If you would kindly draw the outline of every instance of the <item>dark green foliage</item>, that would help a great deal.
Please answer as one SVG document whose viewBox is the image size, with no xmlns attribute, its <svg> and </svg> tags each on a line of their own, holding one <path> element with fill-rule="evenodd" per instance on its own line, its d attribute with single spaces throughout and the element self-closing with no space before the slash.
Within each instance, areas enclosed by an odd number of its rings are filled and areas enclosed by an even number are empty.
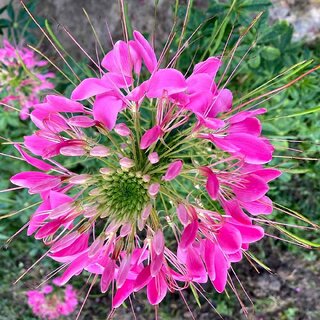
<svg viewBox="0 0 320 320">
<path fill-rule="evenodd" d="M 13 0 L 10 0 L 8 4 L 0 8 L 0 36 L 5 34 L 8 39 L 14 43 L 18 43 L 23 40 L 30 44 L 37 44 L 39 40 L 35 33 L 33 32 L 37 27 L 35 23 L 31 20 L 29 15 L 25 9 L 21 6 L 19 6 L 19 11 L 15 12 L 13 4 Z M 32 1 L 26 1 L 25 5 L 29 11 L 33 14 L 39 2 L 38 0 L 34 0 Z M 38 22 L 42 27 L 44 24 L 44 19 L 40 17 L 36 17 Z"/>
</svg>

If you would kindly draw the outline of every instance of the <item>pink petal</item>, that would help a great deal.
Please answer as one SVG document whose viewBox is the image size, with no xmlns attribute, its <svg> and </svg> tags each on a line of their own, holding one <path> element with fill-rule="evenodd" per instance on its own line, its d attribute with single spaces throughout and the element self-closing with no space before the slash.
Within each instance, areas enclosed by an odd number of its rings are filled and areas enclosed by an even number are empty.
<svg viewBox="0 0 320 320">
<path fill-rule="evenodd" d="M 211 76 L 207 74 L 203 73 L 198 73 L 200 74 L 193 74 L 185 81 L 187 81 L 188 89 L 188 93 L 191 94 L 198 92 L 203 92 L 207 91 L 210 92 L 214 92 L 216 88 L 216 86 Z"/>
<path fill-rule="evenodd" d="M 251 118 L 257 115 L 263 114 L 267 112 L 267 110 L 262 108 L 258 109 L 250 111 L 243 111 L 239 112 L 233 116 L 229 118 L 229 122 L 231 123 L 235 123 L 240 122 L 248 118 Z"/>
<path fill-rule="evenodd" d="M 219 231 L 217 236 L 217 240 L 221 248 L 224 252 L 228 254 L 232 254 L 240 250 L 242 243 L 242 239 L 240 231 L 235 227 L 230 224 L 226 223 L 225 223 L 221 229 Z"/>
<path fill-rule="evenodd" d="M 65 239 L 67 237 L 64 237 L 60 239 L 60 240 L 64 239 L 66 240 L 64 241 L 54 248 L 54 252 L 50 253 L 49 256 L 54 260 L 63 263 L 67 263 L 73 261 L 84 252 L 87 251 L 88 245 L 89 235 L 90 234 L 86 233 L 79 236 L 77 235 L 74 236 L 70 239 Z"/>
<path fill-rule="evenodd" d="M 162 133 L 161 127 L 157 125 L 150 129 L 145 132 L 141 138 L 140 147 L 142 150 L 146 149 L 154 143 L 159 139 Z"/>
<path fill-rule="evenodd" d="M 111 90 L 109 86 L 105 86 L 107 85 L 100 79 L 96 78 L 88 78 L 84 80 L 72 91 L 71 98 L 75 100 L 82 100 L 87 99 L 96 95 L 105 93 L 106 92 Z"/>
<path fill-rule="evenodd" d="M 203 116 L 204 117 L 205 112 L 210 105 L 212 101 L 212 93 L 207 91 L 200 91 L 189 95 L 189 102 L 186 106 L 186 108 L 199 116 Z"/>
<path fill-rule="evenodd" d="M 212 281 L 214 280 L 216 276 L 215 267 L 215 246 L 213 242 L 207 239 L 205 240 L 204 259 L 204 260 L 207 270 L 210 280 Z"/>
<path fill-rule="evenodd" d="M 147 296 L 149 301 L 151 305 L 156 305 L 160 303 L 164 298 L 167 294 L 168 286 L 162 274 L 160 274 L 156 277 L 152 278 L 147 287 Z"/>
<path fill-rule="evenodd" d="M 39 159 L 37 159 L 29 155 L 25 152 L 23 150 L 20 145 L 16 144 L 15 143 L 15 148 L 19 151 L 21 155 L 27 163 L 28 163 L 40 170 L 47 171 L 51 170 L 53 167 L 54 166 L 50 165 L 43 161 Z"/>
<path fill-rule="evenodd" d="M 131 75 L 125 76 L 126 75 L 111 72 L 103 75 L 103 76 L 101 79 L 108 88 L 110 89 L 118 92 L 119 90 L 119 88 L 127 88 L 131 86 L 132 84 L 133 79 L 132 79 Z"/>
<path fill-rule="evenodd" d="M 117 97 L 112 95 L 104 94 L 105 95 L 100 95 L 96 97 L 96 99 L 94 103 L 93 111 L 94 119 L 102 123 L 110 130 L 112 130 L 115 125 L 117 118 L 118 114 L 121 110 L 123 107 L 123 101 Z"/>
<path fill-rule="evenodd" d="M 164 257 L 164 256 L 163 252 L 158 255 L 153 255 L 152 260 L 150 264 L 150 272 L 152 277 L 156 276 L 160 271 L 163 265 Z"/>
<path fill-rule="evenodd" d="M 28 150 L 29 150 L 36 155 L 38 155 L 42 156 L 44 153 L 46 148 L 55 146 L 56 144 L 56 142 L 49 141 L 46 139 L 42 137 L 37 135 L 38 134 L 32 134 L 34 135 L 24 137 L 24 144 Z"/>
<path fill-rule="evenodd" d="M 71 100 L 62 96 L 52 95 L 47 95 L 46 98 L 47 101 L 50 106 L 51 107 L 46 106 L 45 108 L 47 111 L 54 112 L 68 112 L 72 113 L 79 112 L 84 112 L 84 108 L 82 104 Z"/>
<path fill-rule="evenodd" d="M 223 202 L 223 206 L 227 214 L 231 216 L 236 220 L 242 223 L 247 224 L 251 224 L 251 220 L 250 219 L 242 210 L 237 200 L 228 200 L 230 201 L 225 201 Z"/>
<path fill-rule="evenodd" d="M 197 220 L 193 220 L 190 224 L 186 226 L 182 234 L 179 246 L 181 249 L 185 249 L 191 245 L 194 241 L 197 235 L 198 231 L 198 222 Z"/>
<path fill-rule="evenodd" d="M 272 156 L 273 148 L 265 141 L 261 138 L 252 135 L 241 133 L 231 134 L 223 138 L 214 138 L 214 143 L 220 148 L 229 152 L 239 155 L 243 156 L 245 161 L 252 164 L 261 164 L 266 163 L 272 160 Z"/>
<path fill-rule="evenodd" d="M 168 69 L 160 69 L 154 73 L 150 80 L 147 95 L 148 98 L 157 98 L 162 97 L 165 93 L 169 96 L 173 94 L 185 91 L 187 88 L 187 84 L 185 79 L 182 73 L 174 69 L 166 68 Z"/>
<path fill-rule="evenodd" d="M 58 220 L 54 220 L 54 221 L 47 222 L 44 226 L 40 227 L 36 234 L 34 235 L 35 239 L 41 239 L 45 238 L 49 236 L 53 236 L 58 229 L 62 226 L 62 221 Z"/>
<path fill-rule="evenodd" d="M 244 133 L 256 136 L 259 136 L 261 133 L 262 128 L 261 125 L 260 121 L 256 118 L 248 118 L 244 120 L 243 121 L 232 124 L 229 129 L 229 133 Z"/>
<path fill-rule="evenodd" d="M 118 73 L 121 75 L 130 76 L 131 78 L 132 72 L 132 67 L 133 67 L 131 55 L 131 50 L 134 51 L 132 47 L 130 51 L 129 49 L 129 45 L 125 42 L 121 40 L 115 43 L 113 50 L 110 51 L 103 59 L 101 63 L 101 65 L 109 71 L 112 72 Z"/>
<path fill-rule="evenodd" d="M 51 207 L 51 209 L 57 208 L 63 204 L 69 203 L 73 202 L 74 199 L 71 197 L 63 193 L 54 191 L 51 190 L 49 193 L 49 199 Z"/>
<path fill-rule="evenodd" d="M 238 252 L 231 254 L 228 255 L 228 258 L 230 262 L 240 262 L 242 260 L 243 256 L 242 251 L 239 250 Z"/>
<path fill-rule="evenodd" d="M 222 89 L 222 90 L 218 92 L 216 96 L 213 98 L 213 102 L 211 106 L 210 107 L 210 111 L 208 112 L 208 116 L 210 117 L 214 117 L 218 114 L 230 110 L 232 106 L 233 96 L 231 91 L 227 89 Z"/>
<path fill-rule="evenodd" d="M 110 284 L 114 277 L 114 272 L 116 265 L 114 261 L 110 259 L 109 261 L 104 268 L 101 278 L 100 284 L 101 292 L 103 293 L 107 292 L 108 288 L 109 288 Z"/>
<path fill-rule="evenodd" d="M 257 175 L 263 179 L 267 183 L 279 177 L 282 173 L 280 170 L 275 169 L 271 168 L 266 168 L 268 169 L 263 169 L 255 171 L 254 172 L 255 175 Z"/>
<path fill-rule="evenodd" d="M 183 165 L 183 161 L 179 160 L 172 162 L 169 166 L 165 174 L 162 179 L 162 180 L 166 181 L 170 181 L 176 178 L 180 173 L 182 169 Z"/>
<path fill-rule="evenodd" d="M 30 193 L 39 193 L 45 191 L 50 190 L 59 185 L 61 182 L 60 178 L 46 174 L 41 172 L 32 171 L 22 172 L 17 174 L 13 176 L 10 180 L 12 183 L 25 188 L 28 188 Z"/>
<path fill-rule="evenodd" d="M 204 126 L 210 129 L 216 130 L 222 128 L 226 125 L 224 121 L 219 119 L 213 118 L 203 118 L 200 116 L 198 116 L 199 123 Z"/>
<path fill-rule="evenodd" d="M 80 273 L 84 268 L 84 267 L 88 265 L 89 261 L 89 259 L 87 253 L 84 253 L 78 257 L 71 263 L 63 274 L 62 276 L 57 279 L 57 284 L 59 285 L 63 285 L 67 283 L 73 276 Z"/>
<path fill-rule="evenodd" d="M 53 254 L 61 251 L 73 244 L 75 241 L 79 239 L 81 235 L 79 232 L 75 231 L 71 233 L 64 236 L 55 242 L 54 243 L 51 247 L 50 249 L 50 253 Z"/>
<path fill-rule="evenodd" d="M 152 278 L 151 276 L 150 269 L 150 265 L 147 265 L 139 274 L 136 279 L 135 286 L 135 287 L 134 291 L 137 292 L 147 285 Z"/>
<path fill-rule="evenodd" d="M 48 213 L 45 212 L 51 209 L 51 207 L 49 201 L 44 201 L 44 202 L 40 204 L 40 205 L 32 216 L 31 216 L 29 224 L 27 231 L 27 235 L 29 236 L 35 232 L 39 227 L 43 225 L 42 222 L 48 217 Z"/>
<path fill-rule="evenodd" d="M 273 209 L 273 207 L 271 199 L 266 196 L 264 196 L 259 199 L 255 201 L 251 202 L 244 202 L 241 204 L 243 208 L 253 215 L 258 215 L 263 214 L 267 215 L 272 213 Z"/>
<path fill-rule="evenodd" d="M 264 196 L 269 189 L 268 185 L 263 181 L 260 177 L 253 174 L 249 174 L 244 176 L 238 186 L 233 186 L 232 189 L 236 196 L 238 200 L 245 202 L 249 202 L 254 201 Z"/>
<path fill-rule="evenodd" d="M 219 181 L 216 175 L 210 169 L 210 173 L 208 174 L 208 178 L 206 184 L 206 189 L 210 197 L 214 200 L 216 200 L 218 197 L 220 186 Z"/>
<path fill-rule="evenodd" d="M 118 308 L 129 296 L 133 291 L 135 282 L 134 280 L 126 280 L 122 287 L 118 289 L 113 299 L 112 304 L 112 308 Z"/>
<path fill-rule="evenodd" d="M 222 64 L 221 60 L 219 58 L 215 57 L 211 57 L 206 60 L 195 65 L 193 73 L 194 74 L 204 73 L 209 75 L 210 77 L 215 78 L 217 72 Z"/>
<path fill-rule="evenodd" d="M 261 240 L 264 236 L 264 230 L 262 227 L 258 226 L 251 225 L 235 224 L 235 227 L 239 230 L 241 234 L 242 240 L 245 243 L 250 243 L 255 242 Z"/>
<path fill-rule="evenodd" d="M 128 256 L 124 257 L 120 264 L 118 271 L 117 278 L 117 287 L 118 289 L 122 287 L 127 279 L 129 271 L 130 271 L 131 255 L 126 255 Z"/>
<path fill-rule="evenodd" d="M 147 40 L 146 40 L 140 32 L 134 30 L 133 34 L 137 48 L 137 50 L 144 62 L 144 63 L 151 74 L 155 70 L 157 66 L 157 59 L 154 51 Z"/>
<path fill-rule="evenodd" d="M 57 133 L 65 130 L 68 129 L 67 123 L 65 118 L 60 114 L 53 112 L 48 112 L 48 110 L 44 110 L 39 108 L 34 110 L 31 114 L 31 119 L 34 124 L 40 129 L 49 130 L 55 133 Z"/>
<path fill-rule="evenodd" d="M 189 246 L 187 250 L 187 255 L 186 264 L 188 275 L 189 276 L 191 277 L 193 281 L 195 281 L 199 283 L 203 283 L 207 282 L 207 274 L 206 270 L 202 261 L 200 252 L 192 246 Z"/>
<path fill-rule="evenodd" d="M 218 247 L 216 247 L 214 260 L 215 266 L 216 276 L 213 282 L 213 284 L 216 290 L 220 293 L 224 291 L 227 282 L 227 278 L 229 265 L 224 254 L 223 253 Z"/>
<path fill-rule="evenodd" d="M 137 102 L 138 102 L 145 96 L 147 91 L 149 87 L 149 80 L 148 80 L 146 81 L 145 81 L 138 86 L 133 89 L 126 97 L 126 99 L 131 100 Z"/>
<path fill-rule="evenodd" d="M 84 155 L 86 152 L 85 148 L 86 146 L 86 142 L 82 140 L 78 140 L 74 139 L 75 140 L 68 140 L 56 143 L 54 145 L 47 147 L 44 151 L 42 155 L 43 158 L 50 158 L 55 156 L 61 154 L 68 156 L 73 156 Z"/>
</svg>

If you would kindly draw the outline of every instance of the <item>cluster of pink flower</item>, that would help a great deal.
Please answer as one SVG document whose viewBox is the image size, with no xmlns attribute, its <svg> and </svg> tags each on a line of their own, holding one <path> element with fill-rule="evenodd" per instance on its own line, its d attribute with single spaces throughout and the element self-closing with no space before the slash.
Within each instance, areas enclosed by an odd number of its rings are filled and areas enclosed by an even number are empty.
<svg viewBox="0 0 320 320">
<path fill-rule="evenodd" d="M 71 285 L 67 285 L 64 291 L 58 288 L 54 288 L 50 285 L 46 285 L 40 290 L 31 290 L 27 292 L 28 303 L 32 310 L 35 315 L 42 319 L 58 319 L 59 317 L 68 315 L 74 312 L 78 303 L 77 296 L 76 292 Z"/>
<path fill-rule="evenodd" d="M 239 261 L 247 254 L 250 244 L 264 237 L 263 227 L 253 224 L 254 216 L 272 213 L 272 201 L 266 196 L 269 182 L 280 175 L 280 171 L 262 166 L 272 160 L 273 147 L 267 139 L 261 135 L 261 125 L 256 115 L 264 113 L 265 109 L 232 111 L 232 93 L 214 80 L 222 63 L 220 58 L 212 57 L 195 65 L 192 74 L 187 78 L 179 71 L 169 66 L 161 69 L 163 54 L 158 61 L 152 47 L 140 33 L 135 31 L 133 41 L 118 41 L 102 61 L 103 77 L 85 79 L 74 90 L 71 99 L 52 95 L 47 96 L 44 103 L 36 105 L 30 117 L 39 130 L 27 137 L 22 145 L 16 145 L 24 160 L 41 171 L 20 172 L 11 178 L 13 184 L 29 189 L 29 194 L 39 194 L 43 201 L 31 218 L 28 227 L 28 235 L 35 233 L 35 238 L 43 240 L 49 247 L 49 257 L 66 265 L 66 269 L 57 281 L 61 286 L 85 270 L 100 278 L 101 291 L 105 293 L 113 282 L 117 288 L 112 303 L 114 308 L 118 307 L 132 294 L 146 287 L 149 302 L 153 305 L 159 304 L 168 292 L 178 292 L 191 286 L 196 290 L 210 279 L 217 292 L 223 292 L 227 283 L 233 288 L 229 274 L 231 264 Z M 88 168 L 86 172 L 78 172 L 57 162 L 56 157 L 77 157 L 77 162 Z M 143 64 L 150 76 L 146 81 L 139 83 Z M 75 101 L 89 99 L 85 105 Z M 94 96 L 93 108 L 88 107 Z M 40 157 L 31 156 L 28 151 Z"/>
<path fill-rule="evenodd" d="M 3 46 L 0 50 L 0 104 L 9 105 L 13 102 L 13 107 L 20 109 L 20 117 L 23 121 L 29 117 L 29 111 L 32 106 L 40 102 L 39 97 L 40 93 L 47 89 L 51 89 L 55 86 L 48 80 L 54 77 L 54 73 L 47 72 L 43 69 L 47 64 L 47 62 L 43 60 L 38 60 L 34 52 L 27 48 L 17 49 L 6 40 L 3 41 Z"/>
</svg>

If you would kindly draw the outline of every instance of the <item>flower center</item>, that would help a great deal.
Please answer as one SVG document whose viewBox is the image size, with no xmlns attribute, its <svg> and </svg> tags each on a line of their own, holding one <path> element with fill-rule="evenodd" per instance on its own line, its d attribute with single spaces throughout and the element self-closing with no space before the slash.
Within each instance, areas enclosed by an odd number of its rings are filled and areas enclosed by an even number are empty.
<svg viewBox="0 0 320 320">
<path fill-rule="evenodd" d="M 148 183 L 145 182 L 139 173 L 129 172 L 118 170 L 118 171 L 104 178 L 103 185 L 104 190 L 101 195 L 106 198 L 103 204 L 103 209 L 107 211 L 109 216 L 119 221 L 126 221 L 131 222 L 137 219 L 150 199 L 148 192 Z"/>
</svg>

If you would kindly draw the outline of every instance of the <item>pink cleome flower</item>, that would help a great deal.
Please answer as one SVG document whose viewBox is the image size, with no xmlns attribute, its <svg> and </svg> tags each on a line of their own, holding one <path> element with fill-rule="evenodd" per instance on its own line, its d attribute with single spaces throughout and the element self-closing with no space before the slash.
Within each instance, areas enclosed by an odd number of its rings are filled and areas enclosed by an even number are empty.
<svg viewBox="0 0 320 320">
<path fill-rule="evenodd" d="M 54 78 L 54 74 L 43 69 L 47 65 L 46 61 L 37 59 L 34 51 L 24 47 L 20 48 L 16 48 L 6 40 L 4 40 L 2 49 L 0 47 L 0 104 L 2 103 L 6 110 L 10 110 L 9 106 L 20 110 L 20 118 L 25 121 L 29 116 L 29 111 L 33 105 L 39 103 L 40 94 L 49 89 L 53 89 L 54 85 L 48 80 Z"/>
<path fill-rule="evenodd" d="M 46 285 L 40 290 L 33 290 L 27 291 L 28 303 L 31 308 L 33 313 L 37 316 L 42 319 L 58 319 L 62 317 L 62 316 L 66 316 L 74 312 L 78 303 L 77 294 L 71 285 L 66 286 L 65 290 L 63 290 L 58 287 L 54 287 L 50 285 Z"/>
<path fill-rule="evenodd" d="M 167 294 L 211 281 L 217 292 L 224 292 L 231 265 L 241 260 L 253 243 L 265 237 L 263 228 L 253 223 L 255 215 L 272 213 L 272 201 L 266 196 L 269 182 L 281 175 L 279 170 L 264 167 L 272 158 L 273 148 L 269 141 L 261 135 L 261 125 L 257 116 L 267 110 L 261 109 L 236 112 L 232 108 L 232 94 L 227 88 L 218 88 L 215 78 L 223 62 L 216 56 L 195 65 L 193 71 L 187 78 L 177 69 L 160 67 L 152 47 L 140 33 L 135 30 L 133 39 L 128 42 L 118 41 L 102 61 L 102 67 L 106 70 L 102 77 L 84 79 L 74 90 L 71 98 L 50 95 L 31 112 L 31 119 L 39 129 L 33 135 L 25 137 L 24 144 L 16 147 L 26 161 L 40 171 L 21 172 L 11 178 L 12 183 L 28 189 L 30 194 L 38 194 L 43 201 L 28 223 L 28 235 L 34 234 L 36 239 L 42 239 L 49 248 L 49 256 L 66 267 L 56 282 L 64 286 L 73 276 L 80 275 L 84 270 L 99 277 L 102 293 L 114 286 L 113 308 L 117 308 L 132 294 L 146 288 L 149 302 L 153 305 L 159 304 Z M 71 166 L 66 167 L 57 160 L 74 156 L 88 171 L 82 172 Z M 140 83 L 142 68 L 150 75 L 144 82 Z M 86 102 L 80 102 L 94 97 L 93 108 Z"/>
</svg>

